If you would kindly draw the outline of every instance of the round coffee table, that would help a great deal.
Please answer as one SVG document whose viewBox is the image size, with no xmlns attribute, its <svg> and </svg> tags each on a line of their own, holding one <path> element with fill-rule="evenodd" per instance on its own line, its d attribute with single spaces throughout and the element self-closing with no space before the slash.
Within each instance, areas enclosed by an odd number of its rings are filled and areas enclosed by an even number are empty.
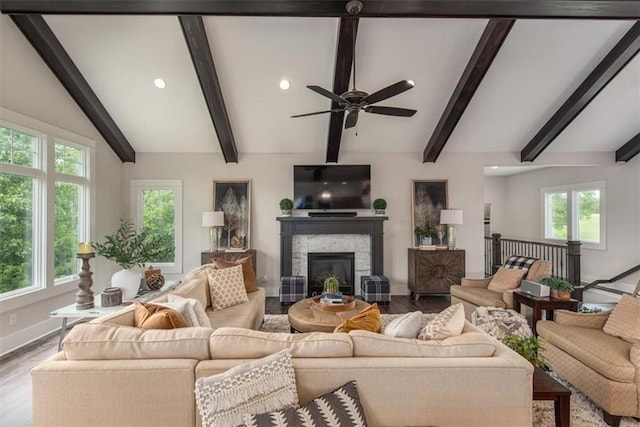
<svg viewBox="0 0 640 427">
<path fill-rule="evenodd" d="M 331 332 L 343 321 L 352 317 L 362 310 L 370 305 L 364 301 L 356 299 L 354 308 L 346 311 L 331 311 L 318 308 L 313 302 L 313 298 L 308 298 L 297 302 L 290 307 L 288 311 L 288 319 L 292 332 Z"/>
</svg>

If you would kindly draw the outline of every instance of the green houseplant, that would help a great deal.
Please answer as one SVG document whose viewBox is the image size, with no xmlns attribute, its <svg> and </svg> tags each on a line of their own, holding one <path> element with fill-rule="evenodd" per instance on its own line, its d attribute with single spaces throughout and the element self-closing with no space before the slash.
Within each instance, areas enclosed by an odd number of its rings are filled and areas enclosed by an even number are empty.
<svg viewBox="0 0 640 427">
<path fill-rule="evenodd" d="M 502 339 L 502 342 L 510 348 L 519 354 L 535 366 L 545 369 L 546 365 L 546 359 L 539 353 L 543 348 L 543 342 L 541 339 L 534 336 L 525 338 L 517 335 L 508 335 Z"/>
<path fill-rule="evenodd" d="M 430 245 L 433 237 L 437 235 L 437 228 L 428 224 L 424 224 L 426 225 L 416 227 L 415 232 L 419 236 L 421 244 Z"/>
<path fill-rule="evenodd" d="M 373 205 L 374 210 L 376 215 L 384 215 L 387 204 L 386 200 L 381 198 L 379 198 L 374 200 Z"/>
<path fill-rule="evenodd" d="M 323 285 L 323 293 L 329 295 L 334 295 L 339 294 L 339 286 L 340 284 L 338 280 L 335 276 L 331 275 L 324 280 Z"/>
<path fill-rule="evenodd" d="M 547 286 L 551 289 L 551 297 L 559 299 L 570 299 L 571 293 L 574 289 L 572 284 L 564 280 L 558 278 L 550 277 L 540 279 L 540 283 Z"/>
<path fill-rule="evenodd" d="M 290 215 L 293 208 L 293 201 L 288 198 L 284 198 L 280 200 L 279 205 L 280 208 L 282 212 L 282 215 Z"/>
</svg>

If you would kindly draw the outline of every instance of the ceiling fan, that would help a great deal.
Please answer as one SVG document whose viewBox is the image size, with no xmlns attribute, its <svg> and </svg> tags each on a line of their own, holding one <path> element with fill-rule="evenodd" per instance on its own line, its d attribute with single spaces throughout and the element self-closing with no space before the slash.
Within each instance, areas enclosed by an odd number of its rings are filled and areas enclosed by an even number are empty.
<svg viewBox="0 0 640 427">
<path fill-rule="evenodd" d="M 315 92 L 328 98 L 339 104 L 340 108 L 290 116 L 295 118 L 327 113 L 342 112 L 347 112 L 344 128 L 347 129 L 356 126 L 358 120 L 358 116 L 360 111 L 377 114 L 402 117 L 412 117 L 418 110 L 393 107 L 371 105 L 397 95 L 414 87 L 414 82 L 411 80 L 402 80 L 389 86 L 370 94 L 356 89 L 356 62 L 355 57 L 356 29 L 356 21 L 353 20 L 353 86 L 352 90 L 346 92 L 340 95 L 334 93 L 319 86 L 309 85 L 307 87 Z M 350 15 L 357 15 L 362 9 L 363 3 L 359 0 L 352 0 L 347 3 L 346 9 Z"/>
</svg>

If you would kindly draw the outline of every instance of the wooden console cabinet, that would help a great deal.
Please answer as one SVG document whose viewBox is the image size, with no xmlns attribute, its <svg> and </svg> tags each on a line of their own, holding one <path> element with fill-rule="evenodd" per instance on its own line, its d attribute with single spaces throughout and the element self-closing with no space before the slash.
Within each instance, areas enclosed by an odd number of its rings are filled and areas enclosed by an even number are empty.
<svg viewBox="0 0 640 427">
<path fill-rule="evenodd" d="M 413 248 L 408 248 L 408 286 L 412 294 L 417 300 L 421 294 L 449 294 L 451 285 L 459 285 L 465 274 L 465 251 L 460 249 L 452 250 L 421 250 Z"/>
<path fill-rule="evenodd" d="M 214 259 L 221 259 L 227 261 L 232 262 L 245 257 L 250 256 L 252 257 L 252 265 L 254 270 L 257 274 L 256 254 L 256 250 L 252 249 L 248 249 L 241 252 L 201 252 L 201 265 L 207 264 L 213 262 Z"/>
</svg>

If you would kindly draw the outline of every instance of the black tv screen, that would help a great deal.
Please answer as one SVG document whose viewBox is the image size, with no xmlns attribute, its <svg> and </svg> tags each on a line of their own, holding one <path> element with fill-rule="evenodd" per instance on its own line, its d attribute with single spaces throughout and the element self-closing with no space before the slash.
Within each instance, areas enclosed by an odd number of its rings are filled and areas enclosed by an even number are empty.
<svg viewBox="0 0 640 427">
<path fill-rule="evenodd" d="M 294 209 L 371 209 L 370 188 L 370 165 L 294 165 Z"/>
</svg>

